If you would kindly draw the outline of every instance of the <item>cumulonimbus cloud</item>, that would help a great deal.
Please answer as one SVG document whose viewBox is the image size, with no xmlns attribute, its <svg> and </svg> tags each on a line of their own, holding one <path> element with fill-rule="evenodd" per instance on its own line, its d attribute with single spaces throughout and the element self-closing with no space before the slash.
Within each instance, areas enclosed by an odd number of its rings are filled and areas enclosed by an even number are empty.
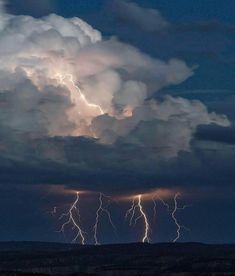
<svg viewBox="0 0 235 276">
<path fill-rule="evenodd" d="M 165 158 L 175 157 L 181 151 L 189 151 L 191 139 L 199 125 L 216 124 L 222 126 L 228 126 L 229 122 L 226 116 L 208 112 L 205 106 L 200 101 L 191 101 L 181 98 L 166 97 L 159 102 L 150 97 L 164 87 L 179 84 L 193 75 L 195 69 L 188 67 L 184 61 L 176 59 L 165 61 L 153 58 L 141 52 L 137 49 L 112 38 L 107 40 L 103 39 L 101 33 L 79 18 L 66 19 L 54 14 L 40 19 L 36 19 L 29 16 L 15 16 L 4 13 L 3 8 L 0 17 L 0 123 L 1 130 L 0 147 L 2 155 L 19 160 L 30 157 L 76 164 L 76 159 L 67 156 L 67 145 L 61 145 L 58 141 L 49 148 L 40 142 L 56 136 L 65 137 L 87 136 L 95 139 L 104 144 L 124 143 L 153 149 L 157 156 Z M 48 149 L 44 153 L 43 147 Z"/>
</svg>

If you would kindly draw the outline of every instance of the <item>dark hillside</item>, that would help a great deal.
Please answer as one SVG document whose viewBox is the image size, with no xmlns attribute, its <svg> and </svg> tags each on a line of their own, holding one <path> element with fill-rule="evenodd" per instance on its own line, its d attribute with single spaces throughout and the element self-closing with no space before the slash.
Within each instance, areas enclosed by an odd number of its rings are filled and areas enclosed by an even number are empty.
<svg viewBox="0 0 235 276">
<path fill-rule="evenodd" d="M 31 274 L 68 275 L 152 275 L 235 275 L 235 245 L 208 245 L 196 243 L 160 244 L 123 244 L 96 246 L 86 246 L 63 244 L 28 242 L 11 242 L 9 243 L 0 243 L 0 269 L 3 275 L 22 275 L 22 272 Z M 14 273 L 6 271 L 14 271 Z"/>
</svg>

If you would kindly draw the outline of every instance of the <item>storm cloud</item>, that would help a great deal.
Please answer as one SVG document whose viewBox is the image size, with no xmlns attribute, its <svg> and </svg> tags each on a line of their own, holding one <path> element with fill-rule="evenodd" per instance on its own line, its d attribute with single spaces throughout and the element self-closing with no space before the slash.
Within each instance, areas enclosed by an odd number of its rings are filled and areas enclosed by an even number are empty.
<svg viewBox="0 0 235 276">
<path fill-rule="evenodd" d="M 183 60 L 172 58 L 168 60 L 160 60 L 143 53 L 133 46 L 121 42 L 114 38 L 104 39 L 101 33 L 79 18 L 67 19 L 54 14 L 38 19 L 28 16 L 16 16 L 7 14 L 1 7 L 0 18 L 0 119 L 1 182 L 9 183 L 17 182 L 33 184 L 61 184 L 70 187 L 76 185 L 88 190 L 110 190 L 107 184 L 114 181 L 116 186 L 111 189 L 119 192 L 137 188 L 143 190 L 163 185 L 163 178 L 167 185 L 172 185 L 172 180 L 177 174 L 184 186 L 185 166 L 194 161 L 194 154 L 200 161 L 202 155 L 195 154 L 194 139 L 198 126 L 215 124 L 220 127 L 230 127 L 230 121 L 225 115 L 209 112 L 204 104 L 197 100 L 190 100 L 180 97 L 165 96 L 160 99 L 153 98 L 162 88 L 178 85 L 194 75 L 196 67 L 187 65 Z M 157 11 L 144 10 L 152 16 L 143 16 L 150 21 L 140 21 L 144 28 L 161 28 L 168 25 Z M 132 12 L 132 21 L 139 14 L 140 8 L 132 2 L 117 1 L 122 5 L 128 5 Z M 180 161 L 183 156 L 191 162 Z M 200 165 L 197 173 L 204 167 Z M 172 171 L 171 176 L 165 177 Z"/>
</svg>

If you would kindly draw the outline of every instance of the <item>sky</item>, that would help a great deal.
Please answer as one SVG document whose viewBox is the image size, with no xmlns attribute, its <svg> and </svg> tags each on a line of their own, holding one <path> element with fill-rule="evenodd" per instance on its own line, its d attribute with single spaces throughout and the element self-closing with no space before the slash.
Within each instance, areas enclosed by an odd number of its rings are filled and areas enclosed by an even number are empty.
<svg viewBox="0 0 235 276">
<path fill-rule="evenodd" d="M 206 0 L 191 1 L 139 0 L 132 1 L 122 0 L 58 0 L 26 1 L 9 0 L 0 3 L 0 198 L 0 240 L 72 242 L 77 236 L 76 242 L 82 242 L 83 236 L 87 244 L 101 243 L 142 242 L 146 236 L 152 242 L 182 242 L 235 243 L 234 163 L 235 159 L 235 74 L 235 44 L 234 1 Z"/>
</svg>

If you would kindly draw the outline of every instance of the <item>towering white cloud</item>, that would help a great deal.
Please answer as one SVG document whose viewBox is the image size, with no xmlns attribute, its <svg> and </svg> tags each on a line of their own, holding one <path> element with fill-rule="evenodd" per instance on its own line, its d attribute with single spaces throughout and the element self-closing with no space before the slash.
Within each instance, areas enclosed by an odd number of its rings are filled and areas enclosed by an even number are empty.
<svg viewBox="0 0 235 276">
<path fill-rule="evenodd" d="M 140 146 L 150 147 L 156 150 L 157 153 L 161 152 L 161 156 L 170 157 L 174 157 L 181 151 L 190 151 L 190 144 L 197 127 L 200 125 L 216 124 L 222 126 L 229 126 L 229 122 L 226 116 L 209 113 L 204 105 L 198 101 L 191 101 L 181 98 L 175 98 L 168 96 L 162 101 L 151 100 L 144 103 L 142 105 L 135 109 L 131 116 L 121 119 L 117 119 L 108 115 L 100 116 L 93 120 L 93 127 L 100 138 L 106 143 L 112 143 L 120 139 L 126 143 L 136 144 Z"/>
<path fill-rule="evenodd" d="M 175 59 L 164 61 L 152 58 L 133 47 L 113 39 L 106 40 L 102 39 L 101 33 L 79 18 L 66 19 L 55 14 L 41 19 L 37 19 L 27 16 L 18 16 L 6 15 L 2 10 L 0 17 L 0 125 L 3 131 L 0 140 L 0 148 L 11 150 L 6 144 L 7 139 L 3 135 L 12 135 L 13 139 L 26 139 L 32 140 L 55 136 L 80 136 L 84 135 L 98 138 L 103 143 L 113 143 L 120 139 L 128 143 L 154 147 L 171 148 L 166 156 L 174 156 L 181 150 L 189 150 L 192 137 L 198 125 L 214 123 L 224 126 L 229 124 L 227 118 L 213 113 L 209 114 L 204 105 L 199 102 L 190 101 L 168 97 L 162 102 L 146 99 L 162 88 L 172 85 L 177 85 L 193 75 L 193 69 L 188 67 L 183 61 Z"/>
</svg>

